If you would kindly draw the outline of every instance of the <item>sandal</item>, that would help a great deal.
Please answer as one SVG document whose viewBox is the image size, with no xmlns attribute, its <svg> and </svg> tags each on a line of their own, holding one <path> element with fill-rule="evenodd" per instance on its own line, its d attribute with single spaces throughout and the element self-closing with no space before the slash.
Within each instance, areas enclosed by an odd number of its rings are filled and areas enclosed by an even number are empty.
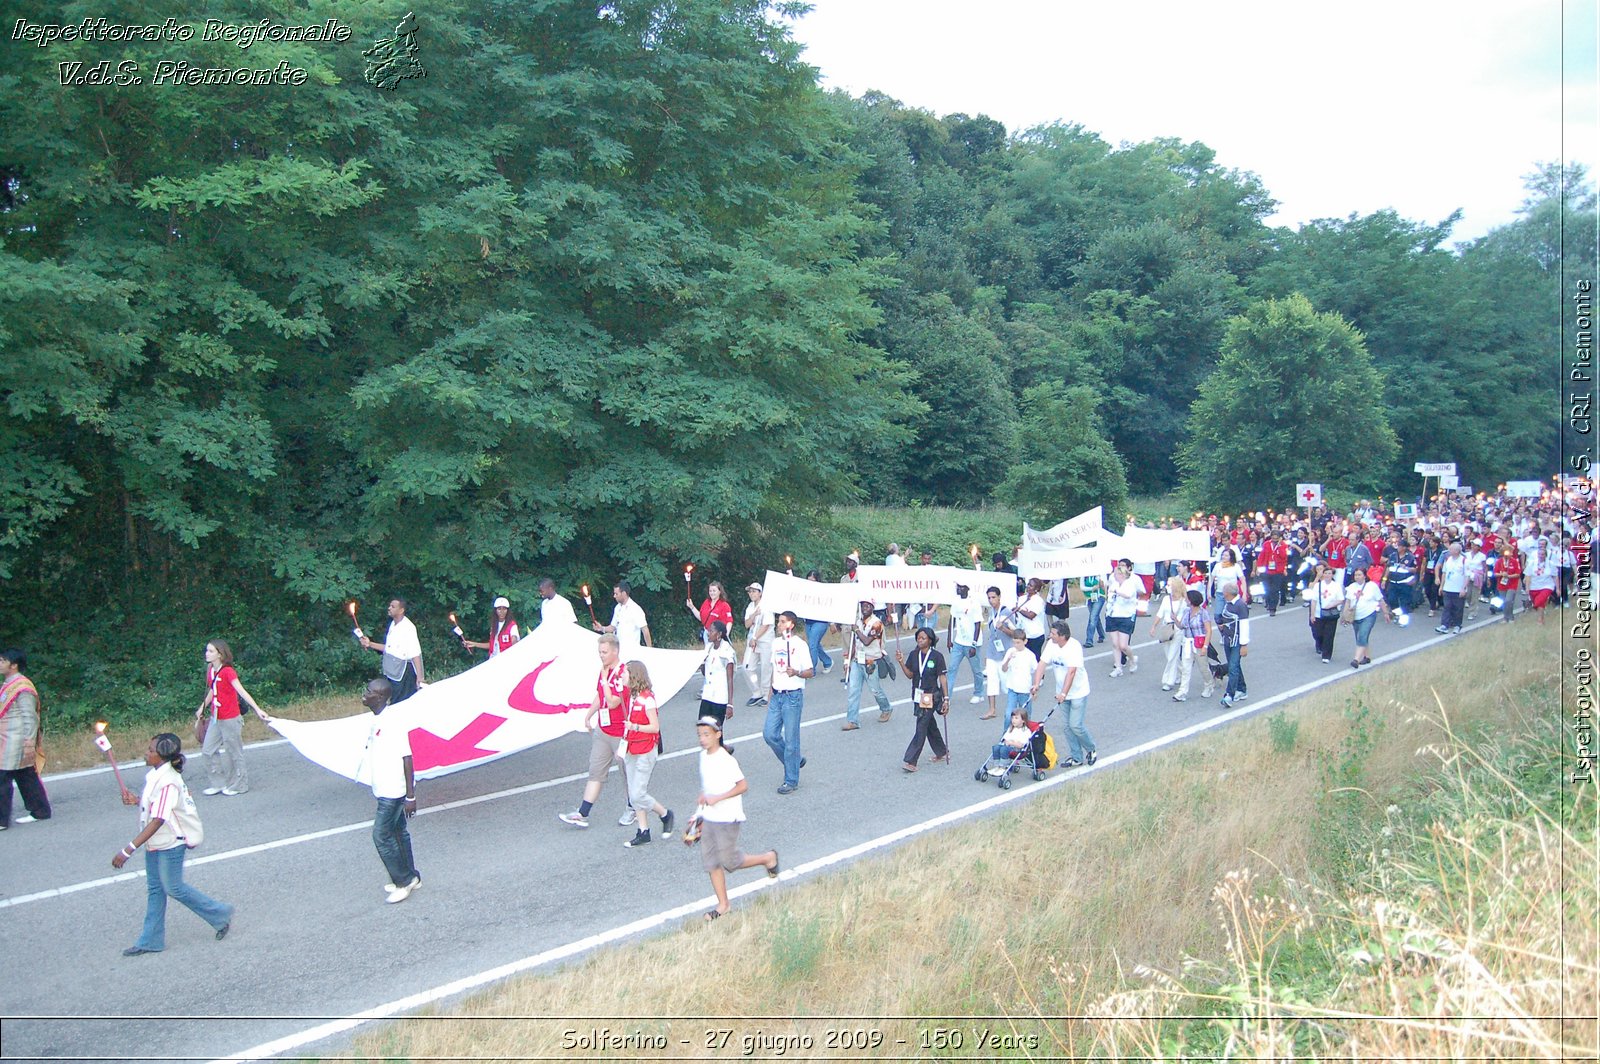
<svg viewBox="0 0 1600 1064">
<path fill-rule="evenodd" d="M 908 773 L 915 773 L 917 770 L 917 766 L 908 762 L 904 762 L 902 765 L 903 772 Z"/>
<path fill-rule="evenodd" d="M 768 879 L 774 879 L 778 878 L 781 866 L 779 860 L 778 851 L 774 850 L 774 862 L 771 868 L 766 871 Z"/>
<path fill-rule="evenodd" d="M 707 912 L 704 917 L 704 921 L 709 923 L 719 919 L 724 913 L 714 909 Z"/>
<path fill-rule="evenodd" d="M 989 713 L 982 715 L 978 718 L 980 721 L 994 719 L 998 715 L 994 712 L 989 712 Z"/>
</svg>

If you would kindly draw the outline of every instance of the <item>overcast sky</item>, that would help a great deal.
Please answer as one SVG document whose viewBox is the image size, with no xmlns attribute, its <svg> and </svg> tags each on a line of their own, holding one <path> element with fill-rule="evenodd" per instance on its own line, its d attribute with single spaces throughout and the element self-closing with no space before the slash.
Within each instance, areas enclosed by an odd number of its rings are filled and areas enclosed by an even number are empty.
<svg viewBox="0 0 1600 1064">
<path fill-rule="evenodd" d="M 1256 172 L 1280 204 L 1275 225 L 1393 208 L 1409 220 L 1437 223 L 1458 208 L 1465 213 L 1453 236 L 1464 241 L 1511 220 L 1524 195 L 1522 178 L 1541 162 L 1560 159 L 1565 124 L 1567 159 L 1594 168 L 1600 139 L 1596 94 L 1596 0 L 1564 0 L 1545 0 L 1350 0 L 1312 5 L 1274 0 L 1149 0 L 1143 3 L 1065 0 L 811 0 L 814 10 L 793 25 L 826 86 L 858 94 L 873 89 L 934 113 L 988 114 L 1013 132 L 1056 121 L 1082 124 L 1113 145 L 1167 135 L 1210 145 L 1224 167 Z M 1568 85 L 1563 102 L 1563 51 Z"/>
</svg>

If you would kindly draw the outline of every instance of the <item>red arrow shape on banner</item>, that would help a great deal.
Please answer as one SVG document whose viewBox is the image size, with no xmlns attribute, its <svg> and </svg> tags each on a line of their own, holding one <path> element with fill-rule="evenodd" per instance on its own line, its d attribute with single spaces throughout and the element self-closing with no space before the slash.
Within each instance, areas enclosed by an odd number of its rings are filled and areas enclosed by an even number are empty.
<svg viewBox="0 0 1600 1064">
<path fill-rule="evenodd" d="M 507 703 L 510 708 L 521 712 L 550 715 L 559 715 L 575 709 L 587 709 L 591 703 L 571 704 L 551 704 L 543 702 L 536 696 L 535 689 L 539 675 L 554 662 L 554 658 L 541 663 L 519 682 L 507 698 Z"/>
<path fill-rule="evenodd" d="M 414 728 L 410 733 L 414 771 L 421 772 L 434 768 L 454 765 L 499 753 L 501 751 L 480 749 L 477 744 L 504 723 L 506 718 L 484 713 L 467 724 L 459 733 L 448 739 L 443 739 L 424 728 Z"/>
</svg>

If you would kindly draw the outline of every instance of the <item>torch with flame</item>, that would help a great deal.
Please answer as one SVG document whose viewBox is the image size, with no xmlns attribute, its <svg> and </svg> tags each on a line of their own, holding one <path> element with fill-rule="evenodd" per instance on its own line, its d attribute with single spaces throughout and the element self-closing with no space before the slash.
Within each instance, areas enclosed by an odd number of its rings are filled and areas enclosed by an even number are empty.
<svg viewBox="0 0 1600 1064">
<path fill-rule="evenodd" d="M 94 724 L 95 736 L 94 743 L 105 755 L 112 768 L 122 797 L 125 802 L 130 801 L 133 796 L 124 783 L 120 774 L 120 769 L 115 760 L 109 738 L 106 734 L 108 725 L 103 720 Z"/>
<path fill-rule="evenodd" d="M 979 570 L 979 546 L 975 543 L 970 546 L 969 551 L 975 570 Z"/>
<path fill-rule="evenodd" d="M 453 610 L 447 615 L 452 625 L 452 632 L 460 639 L 464 639 L 464 633 L 459 624 L 457 615 Z"/>
<path fill-rule="evenodd" d="M 793 577 L 792 559 L 791 555 L 786 554 L 785 557 L 786 569 L 787 575 Z"/>
<path fill-rule="evenodd" d="M 357 617 L 357 601 L 351 600 L 347 605 L 346 609 L 351 619 L 353 627 L 352 632 L 353 636 L 358 642 L 365 639 L 365 634 L 358 622 Z"/>
<path fill-rule="evenodd" d="M 580 590 L 585 603 L 589 610 L 593 624 L 598 626 L 598 621 L 593 608 L 592 599 L 588 584 L 582 584 Z"/>
</svg>

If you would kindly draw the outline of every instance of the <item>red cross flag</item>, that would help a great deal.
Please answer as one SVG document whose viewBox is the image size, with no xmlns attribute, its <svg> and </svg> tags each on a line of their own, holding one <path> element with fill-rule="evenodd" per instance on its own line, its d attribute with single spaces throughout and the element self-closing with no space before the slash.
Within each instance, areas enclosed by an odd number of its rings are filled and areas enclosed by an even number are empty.
<svg viewBox="0 0 1600 1064">
<path fill-rule="evenodd" d="M 1322 488 L 1321 483 L 1299 483 L 1296 490 L 1296 506 L 1303 508 L 1309 508 L 1323 505 Z"/>
<path fill-rule="evenodd" d="M 584 729 L 582 721 L 593 699 L 600 667 L 596 647 L 599 636 L 572 623 L 540 624 L 514 646 L 463 673 L 422 687 L 410 699 L 385 709 L 382 720 L 397 719 L 409 728 L 416 778 L 435 778 L 495 760 Z M 275 717 L 271 725 L 309 760 L 350 779 L 359 779 L 362 760 L 374 718 L 370 712 L 333 720 L 306 723 Z M 642 660 L 648 669 L 658 701 L 664 704 L 698 672 L 705 652 L 631 646 L 623 649 L 623 660 Z M 688 740 L 687 727 L 672 738 Z"/>
</svg>

